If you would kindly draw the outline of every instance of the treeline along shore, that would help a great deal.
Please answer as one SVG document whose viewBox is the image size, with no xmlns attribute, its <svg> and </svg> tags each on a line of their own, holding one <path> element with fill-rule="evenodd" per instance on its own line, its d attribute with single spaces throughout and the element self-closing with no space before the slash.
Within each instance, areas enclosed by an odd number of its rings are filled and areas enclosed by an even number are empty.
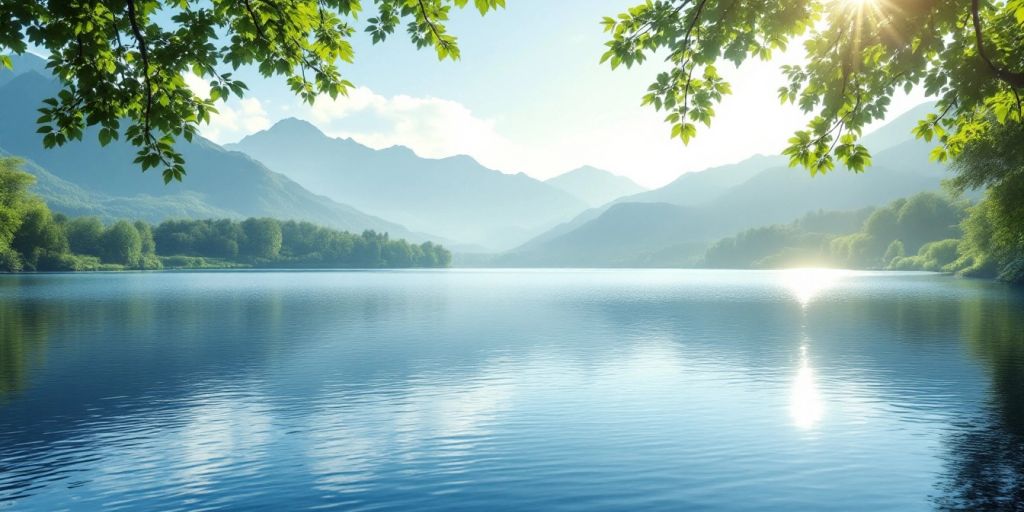
<svg viewBox="0 0 1024 512">
<path fill-rule="evenodd" d="M 44 201 L 29 191 L 35 177 L 20 170 L 20 161 L 13 158 L 0 159 L 0 272 L 38 271 L 153 270 L 168 268 L 439 268 L 451 266 L 451 253 L 441 245 L 430 242 L 415 244 L 402 239 L 391 239 L 388 234 L 368 230 L 358 234 L 326 228 L 312 223 L 265 218 L 201 220 L 168 220 L 154 226 L 142 221 L 121 220 L 106 226 L 98 217 L 70 217 L 51 211 Z"/>
</svg>

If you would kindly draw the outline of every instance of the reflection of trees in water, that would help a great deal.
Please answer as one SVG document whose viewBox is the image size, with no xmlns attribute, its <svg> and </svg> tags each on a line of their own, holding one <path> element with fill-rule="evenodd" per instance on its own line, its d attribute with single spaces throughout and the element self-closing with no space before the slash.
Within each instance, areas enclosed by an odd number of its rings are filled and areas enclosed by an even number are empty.
<svg viewBox="0 0 1024 512">
<path fill-rule="evenodd" d="M 950 459 L 947 463 L 948 473 L 942 485 L 944 496 L 937 501 L 941 508 L 953 510 L 1024 510 L 1024 299 L 1008 291 L 1005 300 L 963 300 L 962 307 L 963 336 L 972 354 L 984 363 L 992 378 L 991 392 L 985 416 L 958 426 L 962 429 L 949 438 Z"/>
<path fill-rule="evenodd" d="M 34 305 L 27 305 L 14 300 L 0 300 L 0 402 L 7 400 L 10 395 L 24 388 L 27 382 L 30 367 L 40 362 L 43 356 L 47 338 L 47 318 L 49 314 L 44 308 Z"/>
</svg>

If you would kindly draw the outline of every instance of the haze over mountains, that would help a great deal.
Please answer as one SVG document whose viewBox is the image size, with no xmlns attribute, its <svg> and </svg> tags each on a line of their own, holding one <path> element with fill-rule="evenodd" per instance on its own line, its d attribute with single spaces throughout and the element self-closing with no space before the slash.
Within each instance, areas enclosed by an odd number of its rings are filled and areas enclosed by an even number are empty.
<svg viewBox="0 0 1024 512">
<path fill-rule="evenodd" d="M 467 155 L 438 159 L 422 158 L 406 147 L 397 146 L 379 150 L 369 148 L 349 139 L 329 137 L 310 123 L 296 119 L 285 119 L 271 127 L 227 146 L 244 152 L 308 188 L 336 200 L 400 223 L 412 229 L 436 234 L 482 250 L 494 251 L 511 248 L 592 206 L 602 197 L 615 196 L 610 190 L 616 177 L 608 173 L 594 174 L 595 186 L 588 188 L 583 182 L 570 191 L 522 174 L 508 174 L 486 168 Z M 620 195 L 636 191 L 638 187 L 625 185 L 620 177 L 619 186 L 626 186 Z"/>
<path fill-rule="evenodd" d="M 601 206 L 621 197 L 631 196 L 648 190 L 628 178 L 589 166 L 584 166 L 549 179 L 544 182 L 560 189 L 582 200 L 590 206 L 595 207 Z"/>
<path fill-rule="evenodd" d="M 874 164 L 865 173 L 857 174 L 841 169 L 812 178 L 804 169 L 789 168 L 782 156 L 755 156 L 738 163 L 684 175 L 662 188 L 618 199 L 603 207 L 589 210 L 527 243 L 494 259 L 491 264 L 517 266 L 672 266 L 693 264 L 706 246 L 717 239 L 754 227 L 790 222 L 807 212 L 817 210 L 850 210 L 879 205 L 923 191 L 939 190 L 946 175 L 944 166 L 929 161 L 930 145 L 913 139 L 910 128 L 932 105 L 923 105 L 901 116 L 864 138 L 864 143 L 873 150 Z"/>
</svg>

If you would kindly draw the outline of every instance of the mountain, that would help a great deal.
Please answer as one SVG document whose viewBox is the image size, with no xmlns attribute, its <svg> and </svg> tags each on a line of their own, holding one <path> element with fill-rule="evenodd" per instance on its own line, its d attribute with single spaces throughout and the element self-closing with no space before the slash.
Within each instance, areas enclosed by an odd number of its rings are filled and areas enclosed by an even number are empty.
<svg viewBox="0 0 1024 512">
<path fill-rule="evenodd" d="M 537 266 L 616 266 L 641 263 L 654 266 L 684 263 L 700 254 L 699 247 L 744 229 L 791 221 L 812 210 L 850 210 L 879 205 L 923 191 L 941 189 L 941 179 L 946 178 L 945 167 L 929 160 L 930 145 L 912 139 L 908 128 L 903 137 L 897 140 L 899 130 L 882 127 L 876 140 L 888 142 L 888 148 L 874 153 L 874 164 L 865 173 L 855 173 L 840 169 L 814 178 L 804 169 L 787 167 L 782 157 L 755 157 L 736 164 L 684 175 L 666 187 L 621 199 L 609 206 L 584 212 L 571 221 L 556 227 L 515 249 L 495 258 L 497 264 Z M 892 121 L 895 126 L 912 126 L 907 119 L 922 114 L 916 109 Z M 710 199 L 700 202 L 701 195 Z"/>
<path fill-rule="evenodd" d="M 507 174 L 487 168 L 466 155 L 439 159 L 422 158 L 406 147 L 397 146 L 379 150 L 369 148 L 349 139 L 329 137 L 308 122 L 286 118 L 267 130 L 251 135 L 228 147 L 242 151 L 306 187 L 324 194 L 333 199 L 399 222 L 413 229 L 438 234 L 465 244 L 473 244 L 495 250 L 511 248 L 587 208 L 587 203 L 555 187 L 522 174 Z"/>
<path fill-rule="evenodd" d="M 618 267 L 679 266 L 688 263 L 687 257 L 699 253 L 706 246 L 706 240 L 714 233 L 704 211 L 666 203 L 619 203 L 613 205 L 576 229 L 547 238 L 540 242 L 532 242 L 514 251 L 496 257 L 492 263 L 502 266 L 581 267 Z"/>
<path fill-rule="evenodd" d="M 873 153 L 879 153 L 909 140 L 913 129 L 917 126 L 919 120 L 924 119 L 926 115 L 935 111 L 936 102 L 925 102 L 904 113 L 862 137 L 861 142 Z"/>
<path fill-rule="evenodd" d="M 73 216 L 97 216 L 108 222 L 121 219 L 139 219 L 155 222 L 170 218 L 215 218 L 238 217 L 237 213 L 212 207 L 204 203 L 200 198 L 186 195 L 159 197 L 141 195 L 130 197 L 118 197 L 88 190 L 62 179 L 31 161 L 24 161 L 23 170 L 35 176 L 36 182 L 32 187 L 33 192 L 43 197 L 53 211 Z M 16 156 L 9 152 L 0 147 L 0 156 Z"/>
<path fill-rule="evenodd" d="M 665 202 L 678 205 L 691 206 L 711 202 L 730 189 L 748 180 L 768 168 L 786 165 L 787 159 L 781 156 L 773 156 L 755 155 L 740 162 L 683 174 L 675 180 L 661 188 L 626 197 L 620 198 L 617 202 Z"/>
<path fill-rule="evenodd" d="M 0 86 L 7 84 L 19 75 L 30 71 L 34 71 L 43 75 L 49 75 L 46 66 L 46 61 L 42 58 L 30 53 L 19 55 L 17 54 L 9 55 L 12 63 L 12 69 L 7 69 L 0 66 Z"/>
<path fill-rule="evenodd" d="M 178 148 L 186 159 L 188 174 L 183 182 L 165 185 L 159 176 L 141 173 L 133 161 L 136 148 L 118 140 L 103 148 L 98 144 L 94 130 L 86 130 L 82 141 L 72 142 L 60 148 L 44 149 L 35 124 L 41 100 L 56 93 L 60 85 L 51 78 L 30 69 L 17 75 L 0 89 L 0 147 L 8 153 L 31 160 L 28 170 L 37 176 L 36 190 L 57 210 L 72 214 L 90 214 L 107 218 L 130 217 L 156 222 L 169 218 L 250 217 L 268 216 L 283 219 L 305 220 L 340 229 L 355 231 L 370 229 L 389 232 L 392 236 L 421 240 L 428 236 L 411 232 L 400 225 L 364 213 L 354 208 L 315 194 L 282 175 L 273 172 L 244 154 L 227 150 L 205 139 L 197 138 L 193 143 L 179 142 Z"/>
<path fill-rule="evenodd" d="M 619 198 L 616 202 L 666 202 L 679 205 L 696 205 L 712 202 L 732 188 L 749 180 L 766 169 L 788 166 L 788 158 L 780 155 L 756 155 L 737 163 L 720 166 L 696 172 L 685 173 L 669 184 L 661 188 L 638 194 Z M 861 141 L 876 156 L 886 150 L 912 140 L 911 132 L 918 120 L 934 110 L 935 102 L 926 102 L 899 116 L 863 137 Z M 914 165 L 914 161 L 919 160 L 920 151 L 910 151 L 910 162 L 899 162 L 898 166 Z M 898 154 L 888 154 L 887 165 L 897 164 Z"/>
<path fill-rule="evenodd" d="M 544 182 L 580 199 L 592 207 L 600 206 L 622 197 L 638 194 L 647 190 L 628 178 L 589 166 L 585 166 L 549 179 Z"/>
</svg>

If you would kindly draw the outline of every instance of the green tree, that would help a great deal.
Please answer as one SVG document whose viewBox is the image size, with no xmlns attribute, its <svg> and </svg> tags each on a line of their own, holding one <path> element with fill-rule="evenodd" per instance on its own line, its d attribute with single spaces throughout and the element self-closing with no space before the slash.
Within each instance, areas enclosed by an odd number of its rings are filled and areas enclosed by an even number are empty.
<svg viewBox="0 0 1024 512">
<path fill-rule="evenodd" d="M 105 231 L 102 238 L 103 256 L 104 261 L 123 265 L 130 267 L 140 267 L 142 256 L 142 240 L 138 231 L 132 223 L 125 221 L 118 221 Z"/>
<path fill-rule="evenodd" d="M 268 218 L 250 218 L 241 223 L 245 236 L 245 243 L 242 249 L 241 253 L 251 258 L 272 259 L 277 257 L 282 247 L 282 228 L 278 221 Z"/>
<path fill-rule="evenodd" d="M 870 154 L 858 141 L 865 125 L 885 117 L 891 99 L 897 91 L 919 88 L 940 98 L 935 111 L 922 120 L 914 132 L 919 137 L 940 142 L 933 155 L 940 160 L 959 155 L 968 144 L 1003 126 L 1020 126 L 1024 113 L 1020 96 L 1024 89 L 1024 0 L 907 2 L 880 0 L 648 0 L 615 17 L 604 18 L 604 27 L 612 35 L 602 60 L 614 67 L 634 65 L 656 55 L 666 57 L 666 70 L 659 74 L 642 101 L 666 112 L 672 135 L 688 143 L 696 133 L 698 124 L 710 125 L 716 106 L 731 89 L 715 68 L 724 61 L 739 65 L 751 58 L 766 59 L 800 40 L 807 54 L 805 64 L 782 66 L 788 81 L 779 90 L 780 101 L 797 103 L 805 113 L 815 113 L 806 129 L 796 133 L 785 150 L 792 164 L 805 166 L 813 173 L 828 172 L 837 161 L 858 172 L 870 165 Z"/>
<path fill-rule="evenodd" d="M 991 190 L 990 196 L 970 209 L 969 215 L 962 224 L 964 235 L 958 247 L 959 258 L 954 267 L 963 275 L 975 277 L 997 277 L 1008 282 L 1024 284 L 1024 228 L 1019 224 L 1015 209 L 991 197 Z"/>
<path fill-rule="evenodd" d="M 957 175 L 951 182 L 958 192 L 987 187 L 986 199 L 971 210 L 971 214 L 963 225 L 965 233 L 961 249 L 963 268 L 962 272 L 969 275 L 997 275 L 1003 280 L 1024 284 L 1024 143 L 1024 127 L 1005 125 L 995 129 L 966 145 L 963 152 L 954 164 Z"/>
<path fill-rule="evenodd" d="M 102 222 L 97 217 L 80 217 L 71 220 L 66 224 L 65 228 L 71 251 L 78 254 L 83 254 L 95 256 L 102 256 L 103 234 L 105 229 Z"/>
<path fill-rule="evenodd" d="M 830 243 L 830 253 L 834 259 L 849 268 L 876 268 L 880 266 L 882 254 L 878 248 L 880 244 L 877 238 L 870 234 L 862 232 L 835 238 Z"/>
<path fill-rule="evenodd" d="M 898 213 L 898 237 L 905 243 L 906 252 L 915 253 L 925 244 L 934 241 L 961 237 L 961 231 L 959 225 L 965 215 L 964 207 L 934 193 L 922 193 L 911 197 L 903 204 Z"/>
<path fill-rule="evenodd" d="M 893 261 L 906 255 L 904 243 L 900 240 L 892 240 L 883 257 L 883 265 L 889 266 Z"/>
<path fill-rule="evenodd" d="M 49 65 L 64 85 L 58 96 L 47 100 L 40 121 L 44 144 L 49 147 L 80 139 L 86 126 L 98 126 L 99 141 L 104 144 L 123 136 L 140 149 L 136 161 L 143 169 L 162 168 L 164 180 L 181 179 L 185 173 L 184 160 L 172 145 L 179 136 L 191 141 L 200 122 L 209 122 L 217 101 L 244 94 L 247 86 L 233 77 L 232 71 L 244 65 L 255 65 L 263 76 L 283 76 L 292 91 L 311 104 L 320 93 L 335 97 L 348 91 L 352 84 L 340 74 L 337 62 L 353 63 L 355 54 L 350 40 L 357 28 L 350 23 L 364 10 L 360 0 L 212 0 L 204 3 L 181 0 L 145 0 L 74 2 L 55 2 L 40 0 L 0 0 L 0 48 L 23 54 L 31 45 L 49 52 Z M 374 44 L 383 40 L 404 22 L 411 41 L 418 47 L 433 47 L 439 59 L 459 59 L 457 40 L 444 29 L 452 7 L 465 7 L 470 0 L 373 0 L 374 13 L 361 19 Z M 198 97 L 184 79 L 190 71 L 211 82 L 209 98 Z M 481 14 L 505 5 L 505 0 L 472 0 Z M 11 66 L 11 58 L 0 54 L 0 67 Z"/>
<path fill-rule="evenodd" d="M 64 230 L 54 219 L 52 214 L 43 201 L 36 198 L 24 211 L 22 223 L 12 240 L 11 247 L 20 254 L 24 264 L 29 270 L 52 270 L 46 262 L 68 252 L 69 245 Z"/>
<path fill-rule="evenodd" d="M 20 161 L 13 158 L 0 158 L 0 271 L 17 271 L 21 270 L 23 263 L 22 257 L 12 245 L 16 236 L 24 221 L 26 211 L 32 202 L 28 189 L 30 185 L 34 183 L 34 177 L 20 170 Z"/>
<path fill-rule="evenodd" d="M 141 242 L 141 253 L 145 255 L 155 254 L 156 248 L 152 228 L 148 223 L 141 221 L 137 221 L 133 224 L 139 234 Z"/>
<path fill-rule="evenodd" d="M 404 240 L 395 240 L 388 243 L 384 246 L 382 254 L 384 265 L 391 268 L 405 268 L 414 266 L 414 254 L 408 243 Z"/>
</svg>

